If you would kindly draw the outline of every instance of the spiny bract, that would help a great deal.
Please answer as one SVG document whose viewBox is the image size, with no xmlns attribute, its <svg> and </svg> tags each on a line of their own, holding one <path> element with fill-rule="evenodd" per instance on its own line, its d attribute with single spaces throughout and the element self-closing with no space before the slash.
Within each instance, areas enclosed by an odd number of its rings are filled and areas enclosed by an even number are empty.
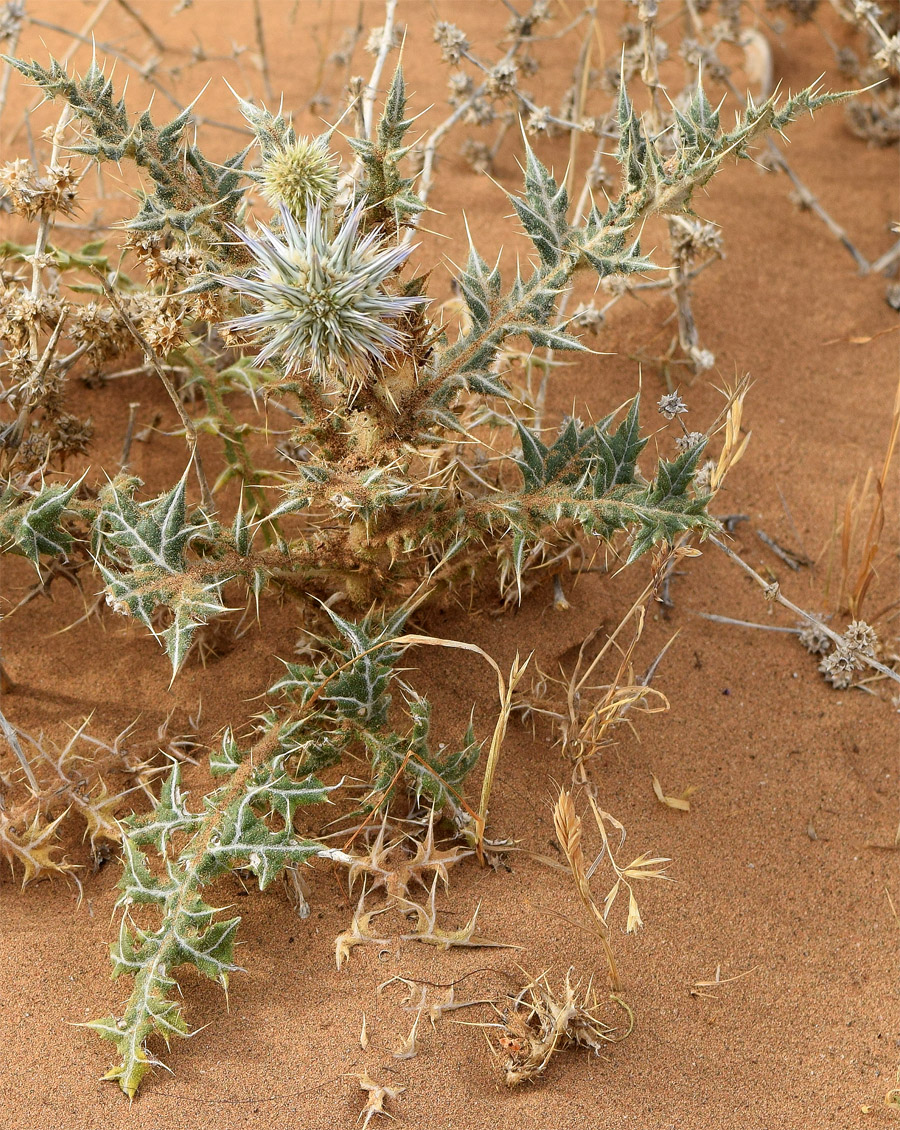
<svg viewBox="0 0 900 1130">
<path fill-rule="evenodd" d="M 260 224 L 257 239 L 235 229 L 258 264 L 247 277 L 230 276 L 220 281 L 261 304 L 260 311 L 232 320 L 231 328 L 257 335 L 265 342 L 256 364 L 278 358 L 288 374 L 306 370 L 323 383 L 331 376 L 342 383 L 361 384 L 374 361 L 385 361 L 385 353 L 401 348 L 404 337 L 391 322 L 422 302 L 422 298 L 391 295 L 381 285 L 406 259 L 412 247 L 383 246 L 381 234 L 377 229 L 359 238 L 358 231 L 365 205 L 362 201 L 350 210 L 335 233 L 317 201 L 308 207 L 305 224 L 299 225 L 284 206 L 280 210 L 282 230 L 279 234 Z"/>
</svg>

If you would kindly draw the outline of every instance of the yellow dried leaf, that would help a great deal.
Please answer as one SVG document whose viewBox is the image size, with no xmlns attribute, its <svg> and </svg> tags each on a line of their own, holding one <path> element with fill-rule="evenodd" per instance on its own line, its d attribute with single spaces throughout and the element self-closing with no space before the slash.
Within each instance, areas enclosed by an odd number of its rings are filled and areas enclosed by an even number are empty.
<svg viewBox="0 0 900 1130">
<path fill-rule="evenodd" d="M 643 925 L 642 919 L 639 910 L 633 891 L 629 890 L 629 907 L 626 928 L 626 933 L 632 933 Z"/>
<path fill-rule="evenodd" d="M 608 916 L 619 890 L 621 880 L 617 879 L 615 883 L 608 893 L 605 899 L 603 909 L 603 919 L 606 920 Z"/>
<path fill-rule="evenodd" d="M 680 796 L 673 796 L 665 794 L 659 780 L 655 774 L 651 774 L 653 787 L 653 790 L 660 803 L 670 808 L 681 811 L 690 811 L 690 802 L 689 798 L 697 791 L 697 787 L 693 786 L 686 788 Z"/>
</svg>

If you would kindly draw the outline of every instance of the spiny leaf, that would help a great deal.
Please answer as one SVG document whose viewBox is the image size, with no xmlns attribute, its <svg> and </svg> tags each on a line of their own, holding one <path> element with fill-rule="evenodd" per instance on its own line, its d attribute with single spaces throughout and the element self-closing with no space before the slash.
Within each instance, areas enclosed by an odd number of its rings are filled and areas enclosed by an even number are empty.
<svg viewBox="0 0 900 1130">
<path fill-rule="evenodd" d="M 537 158 L 526 138 L 524 139 L 526 157 L 525 174 L 525 195 L 522 199 L 510 194 L 510 199 L 525 230 L 535 247 L 545 267 L 556 267 L 560 261 L 570 227 L 567 220 L 568 198 L 565 186 L 558 185 L 553 176 Z"/>
<path fill-rule="evenodd" d="M 5 504 L 0 512 L 0 539 L 12 541 L 21 553 L 29 558 L 35 565 L 39 565 L 41 555 L 66 558 L 72 547 L 72 536 L 62 526 L 61 519 L 83 481 L 83 477 L 76 482 L 66 486 L 56 484 L 46 486 L 28 501 L 10 505 L 14 496 L 8 494 L 1 502 Z"/>
</svg>

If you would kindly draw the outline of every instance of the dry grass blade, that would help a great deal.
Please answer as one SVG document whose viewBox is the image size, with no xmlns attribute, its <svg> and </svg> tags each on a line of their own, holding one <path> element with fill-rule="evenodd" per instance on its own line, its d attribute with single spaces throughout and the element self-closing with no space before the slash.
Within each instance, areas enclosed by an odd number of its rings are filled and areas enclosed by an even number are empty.
<svg viewBox="0 0 900 1130">
<path fill-rule="evenodd" d="M 690 798 L 697 790 L 697 786 L 689 786 L 678 796 L 666 795 L 656 774 L 651 774 L 654 793 L 659 802 L 665 806 L 680 811 L 690 812 Z"/>
<path fill-rule="evenodd" d="M 505 737 L 512 705 L 512 696 L 527 667 L 530 657 L 522 664 L 517 653 L 511 668 L 508 683 L 494 659 L 480 647 L 471 643 L 415 634 L 406 634 L 391 640 L 392 644 L 407 645 L 435 646 L 468 651 L 477 654 L 487 661 L 497 676 L 500 709 L 491 740 L 479 807 L 476 819 L 476 832 L 475 845 L 479 860 L 483 864 L 484 834 L 490 795 L 503 741 Z"/>
<path fill-rule="evenodd" d="M 900 434 L 900 380 L 898 380 L 890 431 L 881 471 L 877 476 L 870 468 L 858 499 L 854 484 L 847 498 L 841 532 L 841 555 L 842 575 L 838 609 L 847 611 L 854 620 L 860 619 L 865 598 L 876 575 L 881 538 L 886 521 L 885 504 L 885 493 L 891 466 Z M 870 512 L 864 540 L 857 555 L 859 560 L 855 578 L 852 582 L 854 547 L 857 531 L 863 515 L 868 508 Z"/>
<path fill-rule="evenodd" d="M 605 899 L 603 914 L 605 922 L 622 888 L 628 892 L 628 908 L 625 933 L 632 933 L 644 924 L 631 882 L 649 879 L 669 879 L 664 866 L 672 861 L 667 857 L 652 857 L 648 851 L 641 854 L 625 867 L 621 867 L 614 857 L 606 827 L 607 821 L 620 832 L 620 847 L 625 844 L 625 827 L 614 817 L 599 808 L 591 794 L 587 795 L 602 840 L 603 850 L 589 869 L 588 877 L 592 876 L 602 861 L 606 858 L 616 878 Z"/>
<path fill-rule="evenodd" d="M 506 685 L 500 679 L 500 710 L 491 740 L 482 788 L 477 821 L 477 835 L 476 846 L 480 862 L 484 862 L 483 850 L 484 846 L 484 837 L 490 796 L 502 746 L 507 730 L 513 699 L 513 695 L 524 673 L 530 658 L 521 663 L 517 652 Z"/>
<path fill-rule="evenodd" d="M 557 839 L 569 865 L 579 897 L 591 916 L 595 932 L 600 940 L 606 960 L 610 985 L 615 990 L 621 989 L 621 982 L 611 944 L 605 915 L 595 901 L 590 889 L 587 867 L 581 846 L 582 832 L 582 821 L 576 810 L 571 794 L 562 788 L 554 809 L 554 823 Z"/>
<path fill-rule="evenodd" d="M 725 978 L 721 978 L 721 967 L 717 966 L 715 975 L 712 980 L 698 980 L 692 983 L 689 992 L 692 997 L 697 998 L 705 997 L 712 998 L 716 995 L 705 990 L 714 989 L 740 980 L 751 975 L 763 967 L 758 965 L 739 974 Z"/>
</svg>

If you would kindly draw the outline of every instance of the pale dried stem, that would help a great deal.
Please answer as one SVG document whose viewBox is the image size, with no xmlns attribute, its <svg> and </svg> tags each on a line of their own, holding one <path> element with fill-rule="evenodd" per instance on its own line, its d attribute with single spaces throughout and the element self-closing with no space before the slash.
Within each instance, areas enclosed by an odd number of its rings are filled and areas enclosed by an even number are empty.
<svg viewBox="0 0 900 1130">
<path fill-rule="evenodd" d="M 365 139 L 371 139 L 374 120 L 375 103 L 381 77 L 387 57 L 392 47 L 397 5 L 397 0 L 385 0 L 385 20 L 382 32 L 382 39 L 371 76 L 365 88 L 362 98 L 362 107 Z"/>
<path fill-rule="evenodd" d="M 13 69 L 9 63 L 5 63 L 2 78 L 0 78 L 0 121 L 1 123 L 6 103 Z M 15 56 L 21 32 L 21 23 L 10 41 L 7 52 L 11 56 Z"/>
<path fill-rule="evenodd" d="M 716 546 L 747 573 L 763 589 L 767 600 L 775 601 L 792 612 L 827 636 L 836 645 L 843 645 L 843 638 L 820 619 L 792 602 L 782 594 L 779 583 L 769 583 L 735 552 L 715 535 L 709 535 L 707 540 Z M 873 658 L 862 653 L 857 653 L 861 662 L 895 682 L 900 683 L 900 674 Z"/>
<path fill-rule="evenodd" d="M 273 90 L 264 33 L 262 10 L 260 0 L 253 0 L 254 14 L 254 24 L 259 56 L 259 64 L 267 97 L 270 102 L 274 102 L 275 96 Z"/>
<path fill-rule="evenodd" d="M 801 206 L 808 209 L 820 219 L 831 233 L 849 252 L 856 263 L 861 275 L 866 275 L 874 268 L 853 243 L 845 231 L 824 208 L 812 191 L 800 179 L 788 163 L 782 152 L 770 139 L 765 139 L 773 165 L 787 176 L 794 186 Z"/>
<path fill-rule="evenodd" d="M 900 240 L 898 240 L 891 249 L 878 259 L 871 265 L 871 273 L 880 273 L 886 271 L 896 260 L 900 259 Z"/>
<path fill-rule="evenodd" d="M 15 727 L 8 721 L 1 711 L 0 714 L 0 727 L 6 740 L 20 764 L 34 796 L 40 796 L 40 787 L 34 774 L 28 759 L 21 747 Z"/>
<path fill-rule="evenodd" d="M 124 10 L 141 29 L 151 42 L 156 50 L 164 55 L 168 50 L 167 46 L 164 42 L 143 17 L 127 0 L 117 0 L 117 4 Z"/>
</svg>

